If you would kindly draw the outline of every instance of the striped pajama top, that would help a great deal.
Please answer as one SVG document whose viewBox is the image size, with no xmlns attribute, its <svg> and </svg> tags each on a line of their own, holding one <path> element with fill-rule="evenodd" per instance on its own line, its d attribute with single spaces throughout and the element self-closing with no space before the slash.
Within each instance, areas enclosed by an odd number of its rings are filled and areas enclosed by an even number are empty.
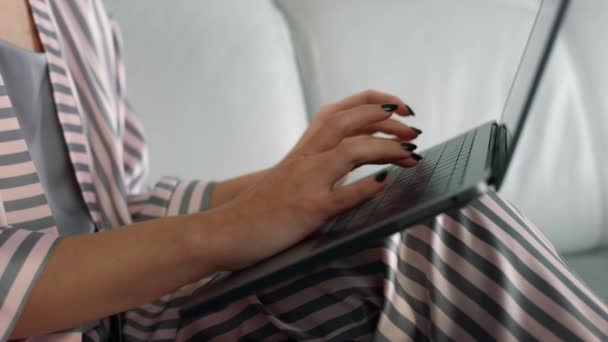
<svg viewBox="0 0 608 342">
<path fill-rule="evenodd" d="M 121 40 L 117 25 L 107 16 L 101 0 L 29 0 L 36 29 L 44 50 L 52 86 L 56 114 L 60 124 L 72 167 L 89 214 L 97 232 L 129 224 L 136 221 L 204 210 L 208 203 L 212 182 L 181 180 L 171 177 L 161 178 L 151 189 L 143 189 L 147 168 L 147 154 L 142 127 L 129 106 L 125 92 L 125 75 L 121 52 Z M 52 250 L 62 238 L 50 211 L 48 203 L 3 79 L 0 72 L 0 340 L 8 339 L 30 291 Z M 102 339 L 109 333 L 106 319 L 84 333 L 85 338 Z M 82 340 L 83 334 L 76 331 L 53 334 L 56 341 Z M 18 203 L 32 203 L 31 208 Z M 30 202 L 32 198 L 43 199 Z"/>
</svg>

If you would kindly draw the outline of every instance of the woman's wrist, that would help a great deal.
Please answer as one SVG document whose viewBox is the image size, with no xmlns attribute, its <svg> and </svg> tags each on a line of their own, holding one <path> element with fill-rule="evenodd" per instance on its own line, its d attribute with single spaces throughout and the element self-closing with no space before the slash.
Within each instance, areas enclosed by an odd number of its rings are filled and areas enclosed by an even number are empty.
<svg viewBox="0 0 608 342">
<path fill-rule="evenodd" d="M 217 272 L 230 271 L 244 268 L 276 253 L 283 244 L 279 241 L 282 234 L 277 232 L 275 228 L 277 225 L 275 221 L 281 217 L 285 216 L 285 212 L 276 206 L 270 207 L 260 198 L 252 199 L 246 192 L 233 201 L 218 208 L 188 216 L 187 231 L 185 241 L 190 258 L 196 263 L 205 265 L 206 275 Z M 285 229 L 289 230 L 288 224 L 281 224 Z"/>
<path fill-rule="evenodd" d="M 265 176 L 268 170 L 267 168 L 263 170 L 259 171 L 231 179 L 218 182 L 215 185 L 211 196 L 209 209 L 223 205 L 236 197 L 245 190 L 253 185 Z"/>
<path fill-rule="evenodd" d="M 218 272 L 232 270 L 233 266 L 230 261 L 231 255 L 238 247 L 238 229 L 243 225 L 238 223 L 238 218 L 240 214 L 230 206 L 223 206 L 222 208 L 218 208 L 203 212 L 184 216 L 185 224 L 183 239 L 186 258 L 195 265 L 204 265 L 205 273 L 200 275 L 204 276 Z"/>
</svg>

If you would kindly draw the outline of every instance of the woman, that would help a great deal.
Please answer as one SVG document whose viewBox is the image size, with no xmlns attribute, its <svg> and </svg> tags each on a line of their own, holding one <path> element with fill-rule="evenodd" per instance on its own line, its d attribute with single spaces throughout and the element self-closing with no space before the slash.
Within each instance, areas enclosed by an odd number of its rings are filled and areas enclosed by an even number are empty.
<svg viewBox="0 0 608 342">
<path fill-rule="evenodd" d="M 374 132 L 389 133 L 406 142 L 422 133 L 389 118 L 394 112 L 405 117 L 414 113 L 396 96 L 370 90 L 324 107 L 286 159 L 268 170 L 217 183 L 163 178 L 148 193 L 141 190 L 146 172 L 146 156 L 142 130 L 127 103 L 118 31 L 106 15 L 101 0 L 21 0 L 0 2 L 0 270 L 0 335 L 2 339 L 38 336 L 59 341 L 124 339 L 135 340 L 263 340 L 307 339 L 338 340 L 479 339 L 608 340 L 608 311 L 605 305 L 569 271 L 552 246 L 524 216 L 493 192 L 460 210 L 450 211 L 370 248 L 203 315 L 191 318 L 187 310 L 189 294 L 211 281 L 220 272 L 242 268 L 274 254 L 304 238 L 332 216 L 377 194 L 390 182 L 384 173 L 345 187 L 334 187 L 354 166 L 371 163 L 391 163 L 405 167 L 415 166 L 419 158 L 410 145 L 373 137 Z"/>
</svg>

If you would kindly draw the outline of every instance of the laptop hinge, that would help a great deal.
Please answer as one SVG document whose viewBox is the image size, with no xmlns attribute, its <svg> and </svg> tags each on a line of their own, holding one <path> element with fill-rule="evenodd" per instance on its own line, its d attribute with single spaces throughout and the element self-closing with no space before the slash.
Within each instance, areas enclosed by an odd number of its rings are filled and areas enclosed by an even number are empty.
<svg viewBox="0 0 608 342">
<path fill-rule="evenodd" d="M 496 150 L 496 140 L 497 136 L 498 124 L 494 123 L 493 122 L 491 129 L 489 143 L 490 145 L 488 149 L 488 155 L 486 159 L 486 169 L 491 169 L 493 175 L 494 171 L 494 162 Z"/>
<path fill-rule="evenodd" d="M 492 163 L 492 182 L 498 190 L 502 184 L 506 175 L 508 159 L 509 159 L 507 147 L 508 133 L 506 126 L 503 124 L 496 126 L 496 134 L 494 142 L 493 154 Z"/>
</svg>

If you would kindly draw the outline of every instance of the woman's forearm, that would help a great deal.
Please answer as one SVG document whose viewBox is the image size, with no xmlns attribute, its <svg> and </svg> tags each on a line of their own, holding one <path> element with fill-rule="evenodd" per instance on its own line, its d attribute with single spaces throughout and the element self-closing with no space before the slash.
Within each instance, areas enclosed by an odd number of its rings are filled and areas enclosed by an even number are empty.
<svg viewBox="0 0 608 342">
<path fill-rule="evenodd" d="M 216 183 L 212 193 L 210 201 L 210 209 L 221 205 L 236 197 L 241 192 L 254 184 L 266 174 L 267 170 L 260 171 L 238 177 Z"/>
<path fill-rule="evenodd" d="M 222 230 L 211 226 L 215 223 L 205 220 L 205 215 L 168 218 L 145 222 L 96 234 L 66 238 L 60 242 L 49 258 L 46 266 L 36 283 L 13 332 L 13 338 L 33 336 L 69 328 L 147 303 L 175 290 L 184 285 L 193 282 L 217 271 L 213 252 L 218 247 L 212 238 Z M 208 235 L 208 239 L 190 238 Z"/>
<path fill-rule="evenodd" d="M 225 226 L 231 213 L 212 211 L 204 213 L 149 221 L 90 235 L 69 237 L 60 242 L 50 256 L 47 264 L 36 282 L 11 337 L 18 338 L 42 334 L 69 328 L 150 302 L 187 284 L 219 271 L 218 266 L 223 264 L 220 254 L 228 249 Z M 265 170 L 218 183 L 212 194 L 211 207 L 217 207 L 229 201 L 263 177 Z"/>
</svg>

